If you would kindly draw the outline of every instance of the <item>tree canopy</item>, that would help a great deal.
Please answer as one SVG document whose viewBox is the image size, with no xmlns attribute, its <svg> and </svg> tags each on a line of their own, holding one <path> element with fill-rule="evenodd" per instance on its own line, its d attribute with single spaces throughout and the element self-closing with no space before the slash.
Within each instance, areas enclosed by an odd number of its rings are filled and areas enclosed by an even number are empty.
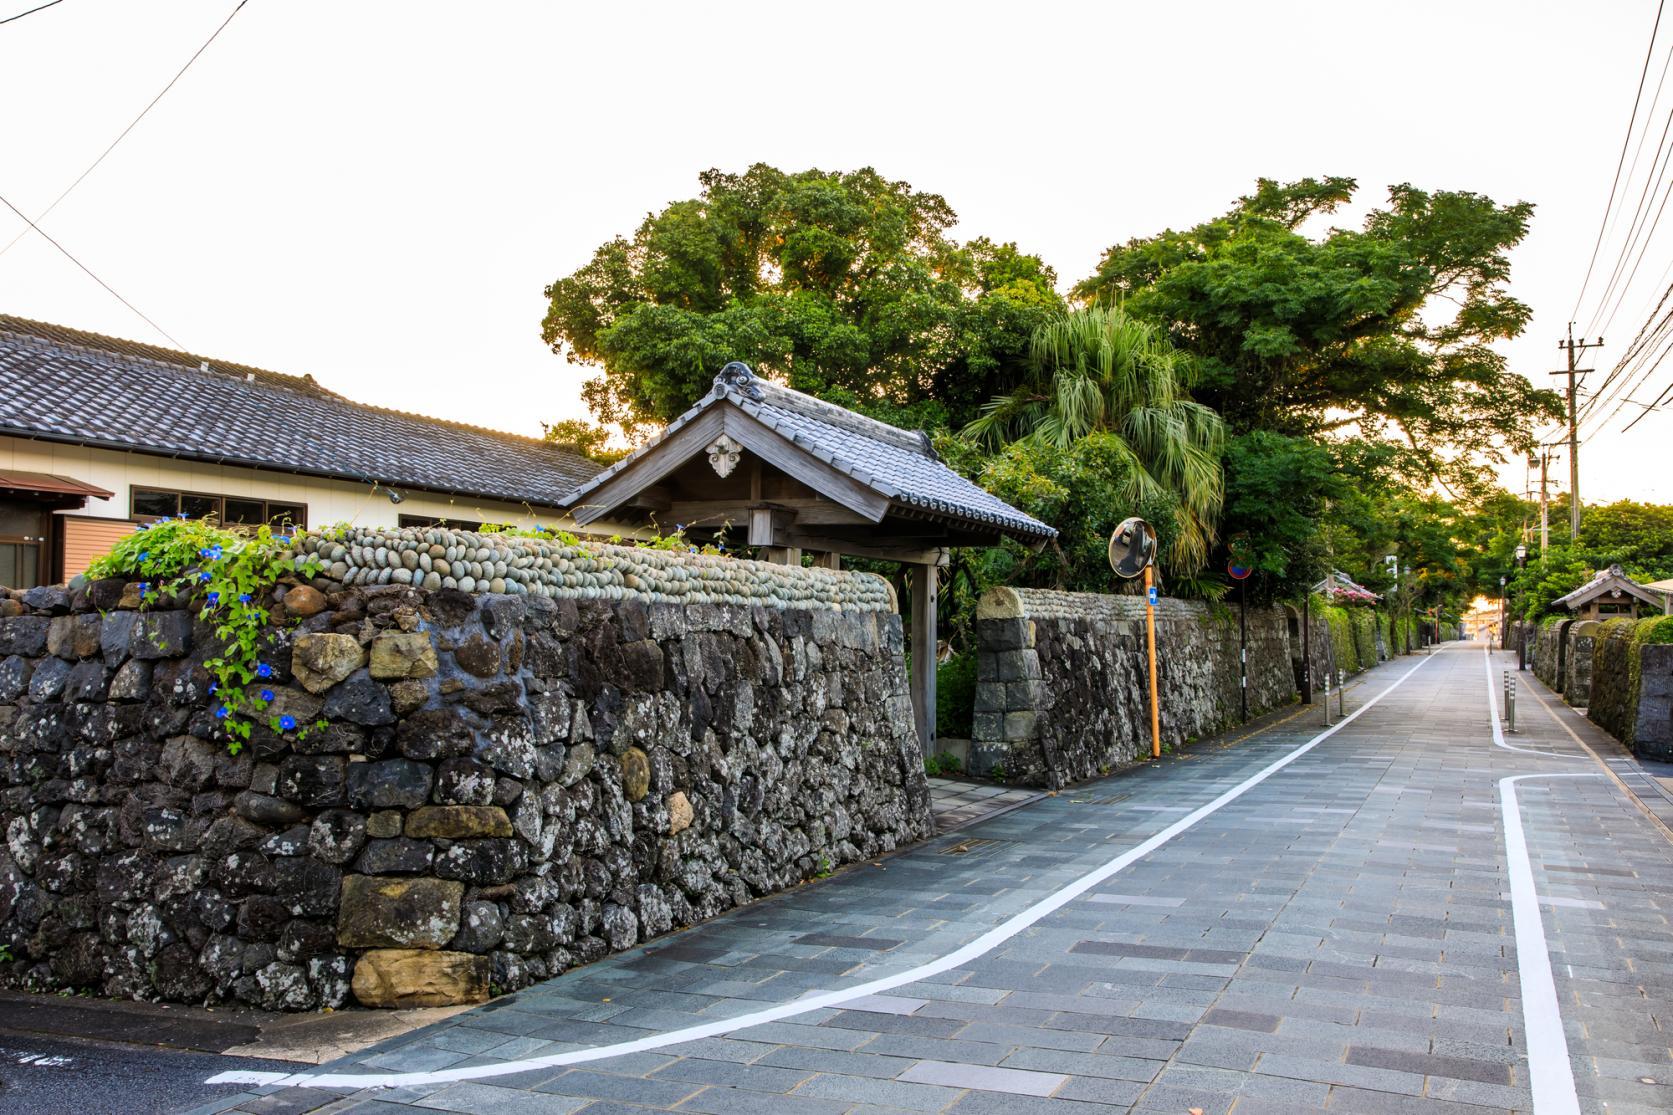
<svg viewBox="0 0 1673 1115">
<path fill-rule="evenodd" d="M 1220 217 L 1109 247 L 1096 271 L 1062 297 L 1052 268 L 1010 241 L 952 236 L 957 216 L 945 199 L 873 171 L 785 171 L 760 163 L 740 173 L 705 171 L 696 194 L 647 215 L 633 232 L 602 243 L 585 265 L 549 285 L 542 335 L 554 350 L 600 372 L 583 391 L 598 421 L 632 426 L 666 423 L 708 391 L 715 371 L 735 358 L 792 387 L 902 426 L 935 430 L 945 460 L 989 489 L 1062 532 L 1041 552 L 1010 544 L 955 555 L 947 608 L 953 631 L 983 587 L 1001 582 L 1110 592 L 1104 545 L 1111 526 L 1131 513 L 1148 517 L 1160 530 L 1172 590 L 1214 597 L 1220 559 L 1254 566 L 1250 599 L 1295 599 L 1333 567 L 1386 594 L 1395 610 L 1458 604 L 1507 577 L 1534 608 L 1611 559 L 1638 571 L 1673 570 L 1656 510 L 1590 508 L 1582 546 L 1554 545 L 1544 573 L 1516 575 L 1511 555 L 1529 517 L 1526 503 L 1485 483 L 1491 458 L 1529 447 L 1532 428 L 1559 412 L 1559 398 L 1511 371 L 1493 345 L 1523 331 L 1530 310 L 1509 293 L 1509 253 L 1528 233 L 1532 205 L 1398 184 L 1352 228 L 1333 223 L 1359 189 L 1353 178 L 1264 179 Z M 611 456 L 597 432 L 573 421 L 553 427 L 550 438 L 603 461 Z M 1410 576 L 1390 573 L 1390 555 Z"/>
<path fill-rule="evenodd" d="M 1197 397 L 1220 413 L 1233 433 L 1260 430 L 1307 437 L 1342 432 L 1403 443 L 1408 472 L 1460 480 L 1473 472 L 1461 455 L 1468 450 L 1526 449 L 1533 423 L 1557 414 L 1558 398 L 1511 371 L 1491 343 L 1519 335 L 1529 319 L 1529 308 L 1508 293 L 1509 250 L 1525 237 L 1533 207 L 1524 201 L 1502 206 L 1479 194 L 1391 186 L 1387 207 L 1371 211 L 1359 229 L 1330 228 L 1312 237 L 1303 226 L 1333 213 L 1352 198 L 1357 185 L 1351 178 L 1333 177 L 1282 184 L 1264 178 L 1226 214 L 1188 229 L 1130 241 L 1107 250 L 1096 273 L 1074 289 L 1083 300 L 1124 300 L 1130 311 L 1160 321 L 1203 365 Z"/>
<path fill-rule="evenodd" d="M 960 243 L 947 235 L 957 216 L 943 198 L 885 178 L 874 170 L 786 172 L 758 163 L 740 175 L 711 170 L 700 175 L 701 193 L 647 216 L 631 238 L 618 237 L 600 246 L 585 266 L 550 285 L 542 335 L 555 351 L 603 370 L 583 391 L 599 420 L 627 424 L 667 422 L 706 393 L 717 369 L 739 359 L 797 389 L 919 427 L 959 426 L 973 418 L 979 405 L 1016 382 L 1033 328 L 1062 306 L 1054 272 L 1037 257 L 983 237 Z"/>
<path fill-rule="evenodd" d="M 1126 484 L 1114 493 L 1126 507 L 1168 496 L 1179 508 L 1170 560 L 1181 572 L 1194 573 L 1206 562 L 1222 500 L 1221 421 L 1214 412 L 1193 401 L 1187 393 L 1194 377 L 1190 358 L 1175 348 L 1160 329 L 1112 307 L 1094 307 L 1063 313 L 1037 328 L 1032 339 L 1028 375 L 1013 390 L 990 401 L 964 432 L 995 447 L 1018 439 L 1066 452 L 1093 435 L 1104 435 L 1104 454 L 1124 457 Z"/>
</svg>

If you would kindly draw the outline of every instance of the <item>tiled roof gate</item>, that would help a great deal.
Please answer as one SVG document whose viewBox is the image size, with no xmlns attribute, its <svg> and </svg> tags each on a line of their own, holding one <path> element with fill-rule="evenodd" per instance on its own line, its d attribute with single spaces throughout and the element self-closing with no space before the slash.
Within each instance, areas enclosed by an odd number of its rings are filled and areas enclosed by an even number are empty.
<svg viewBox="0 0 1673 1115">
<path fill-rule="evenodd" d="M 637 515 L 668 526 L 682 525 L 699 536 L 746 529 L 748 544 L 765 548 L 772 560 L 799 564 L 804 550 L 822 554 L 833 567 L 846 555 L 906 562 L 911 568 L 912 687 L 920 739 L 928 754 L 934 742 L 937 577 L 951 547 L 993 544 L 1005 536 L 1038 546 L 1055 536 L 1055 530 L 1005 503 L 944 464 L 923 432 L 903 430 L 755 376 L 746 365 L 734 361 L 720 372 L 710 393 L 645 446 L 579 486 L 563 503 L 581 525 L 606 515 L 625 520 Z"/>
</svg>

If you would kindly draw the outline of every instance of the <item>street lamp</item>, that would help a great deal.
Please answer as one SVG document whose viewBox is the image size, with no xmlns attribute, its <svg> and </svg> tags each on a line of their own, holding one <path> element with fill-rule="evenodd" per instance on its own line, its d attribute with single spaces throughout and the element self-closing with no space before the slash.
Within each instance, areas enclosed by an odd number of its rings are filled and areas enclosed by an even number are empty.
<svg viewBox="0 0 1673 1115">
<path fill-rule="evenodd" d="M 1526 670 L 1526 626 L 1518 616 L 1517 625 L 1518 659 L 1518 671 Z M 1514 552 L 1517 567 L 1519 571 L 1525 567 L 1528 551 L 1525 543 L 1519 542 Z"/>
</svg>

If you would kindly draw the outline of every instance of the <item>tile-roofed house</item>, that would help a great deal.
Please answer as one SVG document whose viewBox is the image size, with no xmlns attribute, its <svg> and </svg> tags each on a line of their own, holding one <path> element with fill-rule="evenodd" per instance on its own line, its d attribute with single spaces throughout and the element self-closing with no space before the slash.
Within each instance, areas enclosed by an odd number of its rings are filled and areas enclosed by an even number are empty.
<svg viewBox="0 0 1673 1115">
<path fill-rule="evenodd" d="M 911 579 L 912 698 L 924 754 L 934 753 L 937 576 L 952 546 L 991 545 L 1006 537 L 1040 546 L 1055 536 L 1055 529 L 1010 506 L 941 462 L 925 433 L 903 430 L 756 377 L 740 362 L 721 370 L 710 393 L 648 444 L 583 484 L 564 500 L 578 524 L 609 515 L 628 522 L 636 515 L 706 536 L 740 537 L 775 560 L 800 565 L 806 549 L 834 567 L 845 554 L 907 563 Z"/>
<path fill-rule="evenodd" d="M 304 526 L 351 520 L 370 526 L 445 520 L 455 523 L 562 521 L 561 498 L 599 470 L 596 464 L 568 450 L 531 438 L 354 402 L 304 376 L 297 376 L 0 314 L 0 470 L 67 479 L 93 487 L 78 497 L 37 479 L 32 496 L 14 485 L 0 494 L 0 584 L 70 575 L 137 522 L 176 509 L 242 523 L 282 519 Z"/>
</svg>

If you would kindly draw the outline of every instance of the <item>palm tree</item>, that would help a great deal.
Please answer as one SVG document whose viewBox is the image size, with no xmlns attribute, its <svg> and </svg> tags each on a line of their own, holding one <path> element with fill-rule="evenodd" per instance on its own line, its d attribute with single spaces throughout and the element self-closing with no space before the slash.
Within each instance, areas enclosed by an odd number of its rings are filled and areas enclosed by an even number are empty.
<svg viewBox="0 0 1673 1115">
<path fill-rule="evenodd" d="M 1178 573 L 1192 573 L 1206 564 L 1224 491 L 1220 459 L 1224 425 L 1215 411 L 1189 399 L 1196 372 L 1190 358 L 1172 345 L 1162 328 L 1126 314 L 1119 306 L 1095 306 L 1068 311 L 1038 328 L 1031 338 L 1031 375 L 1010 394 L 993 398 L 963 432 L 993 447 L 1024 438 L 1063 448 L 1093 433 L 1115 434 L 1131 458 L 1129 498 L 1135 503 L 1165 492 L 1179 503 L 1178 530 L 1168 558 Z"/>
</svg>

